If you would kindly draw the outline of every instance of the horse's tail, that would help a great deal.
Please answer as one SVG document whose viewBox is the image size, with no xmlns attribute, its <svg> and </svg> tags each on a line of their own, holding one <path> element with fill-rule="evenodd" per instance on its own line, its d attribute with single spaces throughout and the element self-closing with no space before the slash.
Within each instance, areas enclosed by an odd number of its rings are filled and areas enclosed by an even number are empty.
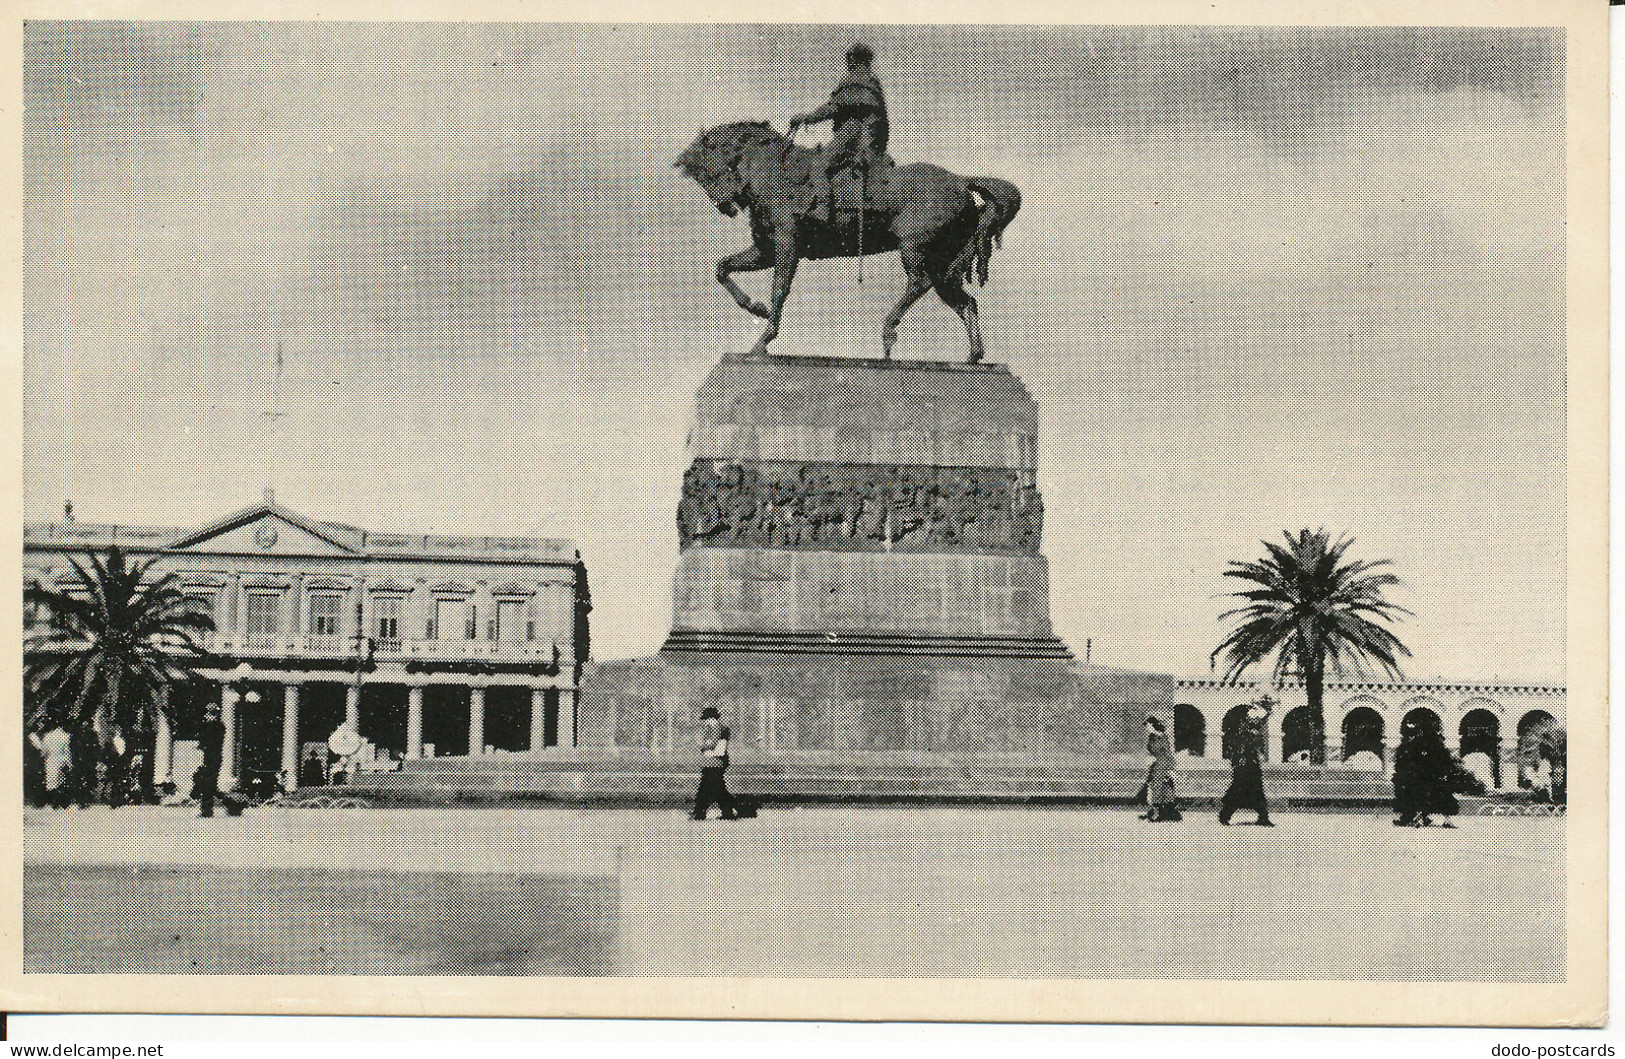
<svg viewBox="0 0 1625 1059">
<path fill-rule="evenodd" d="M 989 177 L 970 177 L 965 182 L 970 190 L 983 201 L 979 211 L 977 230 L 974 236 L 960 252 L 950 271 L 954 275 L 965 278 L 974 278 L 978 285 L 986 285 L 989 263 L 994 249 L 1000 244 L 1003 232 L 1019 211 L 1022 199 L 1019 189 L 1005 180 Z"/>
</svg>

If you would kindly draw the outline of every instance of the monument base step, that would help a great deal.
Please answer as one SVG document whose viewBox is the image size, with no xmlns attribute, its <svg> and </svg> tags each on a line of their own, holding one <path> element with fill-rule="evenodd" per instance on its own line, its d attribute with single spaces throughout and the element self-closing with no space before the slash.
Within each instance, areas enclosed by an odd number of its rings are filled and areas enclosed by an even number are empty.
<svg viewBox="0 0 1625 1059">
<path fill-rule="evenodd" d="M 1144 764 L 1133 760 L 993 754 L 964 756 L 906 752 L 843 754 L 795 752 L 769 755 L 737 754 L 728 774 L 729 789 L 771 802 L 1090 804 L 1126 804 L 1133 799 L 1144 776 Z M 542 801 L 576 804 L 683 805 L 693 798 L 700 762 L 695 752 L 615 748 L 577 748 L 539 753 L 441 758 L 405 762 L 399 772 L 362 774 L 350 790 L 382 800 L 416 803 Z M 1270 766 L 1264 776 L 1272 803 L 1281 806 L 1368 806 L 1391 801 L 1392 785 L 1379 774 L 1334 767 Z M 1229 769 L 1202 764 L 1179 771 L 1180 800 L 1193 806 L 1216 802 L 1229 782 Z"/>
<path fill-rule="evenodd" d="M 661 651 L 678 660 L 690 653 L 766 653 L 788 655 L 814 654 L 827 656 L 862 655 L 898 658 L 923 657 L 977 659 L 996 658 L 1032 658 L 1069 659 L 1073 656 L 1063 641 L 1055 637 L 975 636 L 960 637 L 895 634 L 849 634 L 800 632 L 716 631 L 679 629 L 671 631 Z"/>
</svg>

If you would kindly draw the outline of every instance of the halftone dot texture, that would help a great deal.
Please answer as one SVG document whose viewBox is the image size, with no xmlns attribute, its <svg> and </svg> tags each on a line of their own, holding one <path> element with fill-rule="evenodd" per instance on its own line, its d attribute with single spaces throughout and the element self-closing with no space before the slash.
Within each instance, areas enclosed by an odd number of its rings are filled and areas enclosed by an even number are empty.
<svg viewBox="0 0 1625 1059">
<path fill-rule="evenodd" d="M 1561 31 L 1544 29 L 341 25 L 33 22 L 25 30 L 25 497 L 52 512 L 65 494 L 97 521 L 201 525 L 271 485 L 305 513 L 391 530 L 534 534 L 579 540 L 592 573 L 600 656 L 648 653 L 667 629 L 686 423 L 697 385 L 721 354 L 746 350 L 761 328 L 714 284 L 714 261 L 747 245 L 746 223 L 721 217 L 670 162 L 701 128 L 740 119 L 784 120 L 826 99 L 851 39 L 867 39 L 888 92 L 894 156 L 1016 183 L 1025 201 L 977 295 L 991 360 L 1013 362 L 1039 401 L 1038 469 L 1057 634 L 1103 661 L 1158 672 L 1197 669 L 1217 638 L 1219 571 L 1288 524 L 1345 528 L 1403 573 L 1417 619 L 1402 632 L 1423 670 L 1486 680 L 1510 670 L 1562 682 L 1565 637 L 1564 58 Z M 1277 830 L 1137 822 L 1131 815 L 934 808 L 774 810 L 752 823 L 692 825 L 662 811 L 257 813 L 233 822 L 126 810 L 30 818 L 24 947 L 30 971 L 1098 976 L 1556 981 L 1565 973 L 1562 821 L 1465 819 L 1457 833 L 1390 828 L 1382 816 L 1281 814 Z M 892 258 L 805 264 L 788 301 L 777 353 L 872 356 L 902 278 Z M 961 323 L 930 294 L 904 319 L 899 357 L 958 361 L 966 348 Z"/>
<path fill-rule="evenodd" d="M 25 879 L 25 968 L 31 972 L 883 976 L 1304 979 L 1549 982 L 1565 978 L 1562 819 L 1463 817 L 1457 831 L 1390 827 L 1386 815 L 1277 812 L 1275 829 L 1218 825 L 1209 811 L 1188 812 L 1183 823 L 1147 824 L 1123 809 L 767 807 L 757 820 L 692 822 L 676 809 L 251 810 L 242 818 L 205 821 L 166 810 L 58 812 L 29 817 Z"/>
</svg>

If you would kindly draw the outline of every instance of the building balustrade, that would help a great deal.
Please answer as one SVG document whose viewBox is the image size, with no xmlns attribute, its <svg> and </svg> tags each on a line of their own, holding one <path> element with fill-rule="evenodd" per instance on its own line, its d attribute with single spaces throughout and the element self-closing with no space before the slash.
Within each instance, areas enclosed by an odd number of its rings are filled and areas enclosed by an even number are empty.
<svg viewBox="0 0 1625 1059">
<path fill-rule="evenodd" d="M 375 639 L 371 641 L 374 656 L 379 659 L 418 658 L 429 660 L 552 660 L 559 649 L 552 640 Z M 270 657 L 354 657 L 357 651 L 355 636 L 245 637 L 216 633 L 198 639 L 199 645 L 216 654 L 248 653 Z"/>
</svg>

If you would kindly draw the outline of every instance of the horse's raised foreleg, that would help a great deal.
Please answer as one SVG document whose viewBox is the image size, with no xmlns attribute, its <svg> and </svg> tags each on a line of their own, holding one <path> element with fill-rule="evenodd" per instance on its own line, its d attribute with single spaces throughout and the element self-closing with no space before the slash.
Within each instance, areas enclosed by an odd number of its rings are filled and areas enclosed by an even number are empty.
<svg viewBox="0 0 1625 1059">
<path fill-rule="evenodd" d="M 759 246 L 754 245 L 748 249 L 721 259 L 716 265 L 716 278 L 728 291 L 738 305 L 748 312 L 765 319 L 770 317 L 769 308 L 754 300 L 731 278 L 734 273 L 755 271 L 774 266 L 773 255 Z"/>
<path fill-rule="evenodd" d="M 753 355 L 764 355 L 767 351 L 767 346 L 778 334 L 783 307 L 790 291 L 799 262 L 799 254 L 793 236 L 786 238 L 781 237 L 775 244 L 774 280 L 771 305 L 767 316 L 768 324 L 752 351 Z"/>
<path fill-rule="evenodd" d="M 932 282 L 925 269 L 923 255 L 916 249 L 906 245 L 900 248 L 900 257 L 907 276 L 907 288 L 886 318 L 883 331 L 883 348 L 885 358 L 889 359 L 897 338 L 897 330 L 902 318 L 918 299 L 931 289 Z"/>
</svg>

